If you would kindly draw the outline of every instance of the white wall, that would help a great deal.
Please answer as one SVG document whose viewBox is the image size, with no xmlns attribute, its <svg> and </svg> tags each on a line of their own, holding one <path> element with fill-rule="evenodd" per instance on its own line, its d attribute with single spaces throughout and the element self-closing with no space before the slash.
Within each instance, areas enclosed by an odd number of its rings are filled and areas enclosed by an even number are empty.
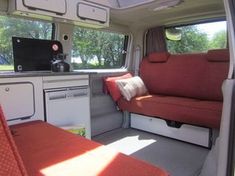
<svg viewBox="0 0 235 176">
<path fill-rule="evenodd" d="M 144 55 L 144 46 L 145 48 L 144 44 L 145 32 L 146 30 L 143 28 L 135 26 L 131 26 L 130 29 L 131 32 L 133 37 L 132 49 L 132 53 L 130 63 L 130 67 L 128 68 L 132 71 L 133 71 L 138 68 L 135 68 L 136 65 L 135 62 L 136 57 L 135 59 L 136 54 L 135 56 L 136 47 L 140 46 L 140 59 L 142 59 Z"/>
</svg>

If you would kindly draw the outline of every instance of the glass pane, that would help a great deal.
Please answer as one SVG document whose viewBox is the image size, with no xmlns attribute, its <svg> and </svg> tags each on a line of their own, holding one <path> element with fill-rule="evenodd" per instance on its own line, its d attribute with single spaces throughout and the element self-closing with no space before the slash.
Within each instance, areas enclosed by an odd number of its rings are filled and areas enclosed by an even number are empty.
<svg viewBox="0 0 235 176">
<path fill-rule="evenodd" d="M 13 63 L 12 42 L 11 40 L 12 36 L 29 38 L 44 39 L 51 39 L 52 35 L 52 24 L 43 22 L 27 20 L 24 19 L 14 18 L 6 16 L 0 16 L 0 69 L 1 71 L 14 70 Z"/>
<path fill-rule="evenodd" d="M 100 31 L 88 29 L 83 28 L 75 27 L 73 39 L 73 46 L 71 63 L 72 63 L 74 69 L 100 69 L 117 68 L 121 68 L 123 63 L 124 55 L 124 51 L 125 35 L 122 34 L 112 33 Z"/>
<path fill-rule="evenodd" d="M 219 49 L 226 48 L 227 46 L 227 34 L 226 23 L 224 20 L 223 22 L 203 23 L 205 24 L 190 25 L 178 27 L 174 27 L 173 29 L 177 29 L 177 30 L 181 31 L 181 38 L 182 39 L 173 41 L 168 37 L 167 43 L 168 51 L 173 54 L 180 53 L 188 53 L 207 52 L 208 50 L 215 49 Z"/>
</svg>

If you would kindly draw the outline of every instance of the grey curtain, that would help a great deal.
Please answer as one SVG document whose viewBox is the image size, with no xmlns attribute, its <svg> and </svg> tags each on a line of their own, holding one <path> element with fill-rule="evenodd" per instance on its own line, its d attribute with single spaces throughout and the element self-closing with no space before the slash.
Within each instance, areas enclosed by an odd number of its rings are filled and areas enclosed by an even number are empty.
<svg viewBox="0 0 235 176">
<path fill-rule="evenodd" d="M 156 28 L 149 29 L 147 33 L 146 40 L 147 44 L 146 42 L 146 53 L 147 55 L 153 52 L 162 52 L 167 51 L 167 48 L 165 34 L 165 28 L 163 27 L 154 27 Z"/>
</svg>

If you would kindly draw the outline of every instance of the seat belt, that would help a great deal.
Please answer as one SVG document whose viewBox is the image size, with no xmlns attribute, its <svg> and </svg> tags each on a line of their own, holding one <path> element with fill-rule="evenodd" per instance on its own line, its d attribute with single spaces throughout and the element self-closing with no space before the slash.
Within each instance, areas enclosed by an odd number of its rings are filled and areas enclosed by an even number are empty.
<svg viewBox="0 0 235 176">
<path fill-rule="evenodd" d="M 138 44 L 135 48 L 134 53 L 134 75 L 137 76 L 139 75 L 139 68 L 141 60 L 141 48 Z"/>
</svg>

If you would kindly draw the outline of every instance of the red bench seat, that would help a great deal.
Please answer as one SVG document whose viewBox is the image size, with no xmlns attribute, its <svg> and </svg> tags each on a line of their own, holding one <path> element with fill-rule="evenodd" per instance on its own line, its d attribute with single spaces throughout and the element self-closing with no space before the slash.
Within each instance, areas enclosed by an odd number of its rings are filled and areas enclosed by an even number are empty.
<svg viewBox="0 0 235 176">
<path fill-rule="evenodd" d="M 44 122 L 36 121 L 10 127 L 14 134 L 14 139 L 27 171 L 30 176 L 79 176 L 77 175 L 86 176 L 151 176 L 168 176 L 168 173 L 161 169 L 147 163 L 114 151 L 109 148 L 97 143 L 76 135 L 67 132 Z"/>
<path fill-rule="evenodd" d="M 212 50 L 207 53 L 195 54 L 187 54 L 171 55 L 167 53 L 153 53 L 143 60 L 140 67 L 140 76 L 148 89 L 149 95 L 140 97 L 133 98 L 130 102 L 127 101 L 122 98 L 118 101 L 118 105 L 121 110 L 140 114 L 189 124 L 212 128 L 219 128 L 222 110 L 222 106 L 223 100 L 221 87 L 223 82 L 227 76 L 229 68 L 229 51 L 226 49 L 222 49 L 218 50 Z"/>
</svg>

